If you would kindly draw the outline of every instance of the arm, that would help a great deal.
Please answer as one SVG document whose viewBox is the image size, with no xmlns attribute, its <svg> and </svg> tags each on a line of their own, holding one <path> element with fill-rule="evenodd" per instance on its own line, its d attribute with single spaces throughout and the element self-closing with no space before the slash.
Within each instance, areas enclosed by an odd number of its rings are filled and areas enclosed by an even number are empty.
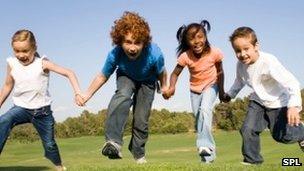
<svg viewBox="0 0 304 171">
<path fill-rule="evenodd" d="M 219 97 L 220 101 L 221 101 L 225 100 L 223 98 L 225 93 L 224 88 L 224 73 L 222 65 L 222 62 L 218 62 L 214 65 L 216 65 L 218 81 L 217 83 L 219 88 Z"/>
<path fill-rule="evenodd" d="M 5 82 L 2 89 L 1 88 L 0 95 L 0 108 L 7 98 L 12 90 L 14 86 L 14 80 L 12 76 L 11 75 L 11 69 L 9 65 L 7 65 L 7 72 Z"/>
<path fill-rule="evenodd" d="M 99 89 L 100 88 L 101 88 L 103 84 L 105 84 L 108 79 L 108 78 L 103 75 L 102 73 L 98 73 L 94 79 L 91 83 L 86 92 L 85 101 L 85 102 L 89 100 Z"/>
<path fill-rule="evenodd" d="M 237 65 L 236 77 L 234 82 L 230 89 L 226 94 L 225 92 L 225 96 L 228 96 L 230 98 L 235 98 L 236 96 L 239 92 L 245 85 L 241 78 L 240 73 L 241 72 L 239 66 L 239 62 Z"/>
<path fill-rule="evenodd" d="M 166 91 L 167 89 L 167 71 L 165 70 L 159 74 L 158 77 L 159 82 L 160 80 L 161 91 L 162 93 Z"/>
<path fill-rule="evenodd" d="M 284 67 L 277 61 L 272 61 L 274 62 L 270 65 L 275 65 L 270 67 L 269 66 L 271 76 L 286 89 L 289 94 L 290 97 L 289 97 L 287 113 L 288 124 L 297 126 L 300 122 L 300 115 L 299 113 L 302 109 L 302 103 L 301 98 L 300 85 L 296 78 Z"/>
<path fill-rule="evenodd" d="M 165 99 L 169 99 L 173 94 L 174 96 L 175 90 L 175 86 L 178 79 L 178 77 L 182 71 L 183 69 L 183 67 L 182 66 L 177 64 L 172 73 L 171 72 L 170 81 L 169 89 L 164 93 L 164 97 Z"/>
<path fill-rule="evenodd" d="M 72 70 L 65 68 L 55 64 L 48 60 L 43 60 L 43 69 L 48 71 L 52 71 L 63 76 L 67 77 L 69 80 L 72 86 L 74 92 L 75 98 L 75 102 L 76 100 L 77 105 L 84 105 L 81 103 L 83 103 L 81 99 L 79 97 L 81 94 L 81 92 L 79 84 L 76 76 Z"/>
</svg>

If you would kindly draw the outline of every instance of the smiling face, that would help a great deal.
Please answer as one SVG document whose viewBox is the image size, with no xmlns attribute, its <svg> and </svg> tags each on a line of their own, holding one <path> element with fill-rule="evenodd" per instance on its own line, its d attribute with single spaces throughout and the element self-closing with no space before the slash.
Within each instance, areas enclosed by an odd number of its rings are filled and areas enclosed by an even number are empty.
<svg viewBox="0 0 304 171">
<path fill-rule="evenodd" d="M 197 30 L 197 28 L 191 28 L 186 35 L 189 47 L 196 56 L 200 56 L 203 52 L 206 42 L 206 37 L 202 30 L 202 29 Z"/>
<path fill-rule="evenodd" d="M 122 47 L 125 53 L 131 61 L 132 60 L 136 60 L 140 55 L 142 51 L 144 46 L 144 42 L 139 40 L 135 40 L 132 33 L 127 33 L 129 34 L 125 35 L 124 40 L 122 42 Z"/>
<path fill-rule="evenodd" d="M 252 44 L 252 41 L 250 37 L 238 37 L 232 41 L 232 46 L 239 61 L 243 63 L 243 64 L 250 65 L 254 63 L 255 63 L 259 56 L 258 49 L 259 51 L 259 48 L 258 43 Z"/>
<path fill-rule="evenodd" d="M 13 47 L 14 54 L 21 64 L 25 66 L 28 65 L 33 62 L 34 58 L 35 50 L 28 41 L 16 41 L 12 43 L 12 47 Z"/>
</svg>

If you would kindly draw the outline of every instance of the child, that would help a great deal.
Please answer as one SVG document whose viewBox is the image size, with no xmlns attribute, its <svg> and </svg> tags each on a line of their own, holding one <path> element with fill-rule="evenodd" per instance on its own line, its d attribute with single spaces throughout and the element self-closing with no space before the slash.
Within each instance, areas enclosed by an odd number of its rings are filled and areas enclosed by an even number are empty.
<svg viewBox="0 0 304 171">
<path fill-rule="evenodd" d="M 202 162 L 206 163 L 210 163 L 214 161 L 216 157 L 215 148 L 215 143 L 212 134 L 212 112 L 218 92 L 221 98 L 224 92 L 223 84 L 224 76 L 222 65 L 223 54 L 218 48 L 210 46 L 210 44 L 207 38 L 207 31 L 210 31 L 210 25 L 208 21 L 204 20 L 200 23 L 192 23 L 187 26 L 184 25 L 179 28 L 177 32 L 177 37 L 179 44 L 177 49 L 178 57 L 176 66 L 170 77 L 170 85 L 168 90 L 163 95 L 165 99 L 170 98 L 175 92 L 175 85 L 180 74 L 185 66 L 188 67 L 190 75 L 190 87 L 191 103 L 194 116 L 197 134 L 197 139 L 196 143 L 200 157 Z"/>
<path fill-rule="evenodd" d="M 49 159 L 56 167 L 57 170 L 66 170 L 62 163 L 57 145 L 54 136 L 54 125 L 55 123 L 51 108 L 51 99 L 48 91 L 49 77 L 50 71 L 53 71 L 70 79 L 77 101 L 82 102 L 79 94 L 80 90 L 77 79 L 74 73 L 51 62 L 44 57 L 40 58 L 36 51 L 37 47 L 35 38 L 32 32 L 28 30 L 19 30 L 13 35 L 11 44 L 14 52 L 15 57 L 8 58 L 7 73 L 5 83 L 0 94 L 0 108 L 14 87 L 14 91 L 12 97 L 14 104 L 15 105 L 4 114 L 0 116 L 0 153 L 1 153 L 11 130 L 14 126 L 25 123 L 32 123 L 38 132 L 42 142 L 45 152 L 45 157 Z"/>
<path fill-rule="evenodd" d="M 250 27 L 240 27 L 234 31 L 230 38 L 231 43 L 234 50 L 239 61 L 237 64 L 237 70 L 235 82 L 227 94 L 224 95 L 223 101 L 228 102 L 230 99 L 235 97 L 242 88 L 246 85 L 252 88 L 254 92 L 250 96 L 250 100 L 246 117 L 244 122 L 240 131 L 243 140 L 242 151 L 244 158 L 242 164 L 261 164 L 263 159 L 260 153 L 260 141 L 259 134 L 267 127 L 270 129 L 272 137 L 278 142 L 287 143 L 299 142 L 300 148 L 304 151 L 304 127 L 300 120 L 299 112 L 301 111 L 302 107 L 299 83 L 293 75 L 282 66 L 275 56 L 261 51 L 259 51 L 259 44 L 255 33 Z"/>
<path fill-rule="evenodd" d="M 132 135 L 131 140 L 129 145 L 129 149 L 138 164 L 146 163 L 145 154 L 145 147 L 148 137 L 148 121 L 156 87 L 157 80 L 160 81 L 162 89 L 166 88 L 166 71 L 165 71 L 163 54 L 157 45 L 151 42 L 150 30 L 147 22 L 136 13 L 129 12 L 125 12 L 122 17 L 114 22 L 115 24 L 112 28 L 111 35 L 113 42 L 116 46 L 108 55 L 105 63 L 101 71 L 92 82 L 87 91 L 84 101 L 89 100 L 96 91 L 108 80 L 112 73 L 116 70 L 117 76 L 116 82 L 117 89 L 109 104 L 107 112 L 107 118 L 105 124 L 105 136 L 106 142 L 102 150 L 102 154 L 106 156 L 110 159 L 122 159 L 121 148 L 123 144 L 123 135 L 124 129 L 128 116 L 130 107 L 133 105 L 133 112 Z"/>
</svg>

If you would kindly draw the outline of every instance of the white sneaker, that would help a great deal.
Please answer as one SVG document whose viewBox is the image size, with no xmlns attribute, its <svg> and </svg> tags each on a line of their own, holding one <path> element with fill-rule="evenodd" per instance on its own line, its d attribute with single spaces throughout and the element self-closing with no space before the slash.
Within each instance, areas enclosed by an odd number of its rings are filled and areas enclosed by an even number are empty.
<svg viewBox="0 0 304 171">
<path fill-rule="evenodd" d="M 139 164 L 144 164 L 148 162 L 146 161 L 145 157 L 140 157 L 142 158 L 136 159 L 136 163 Z"/>
<path fill-rule="evenodd" d="M 210 156 L 212 152 L 212 150 L 210 148 L 206 147 L 199 147 L 198 150 L 199 155 L 202 156 Z"/>
</svg>

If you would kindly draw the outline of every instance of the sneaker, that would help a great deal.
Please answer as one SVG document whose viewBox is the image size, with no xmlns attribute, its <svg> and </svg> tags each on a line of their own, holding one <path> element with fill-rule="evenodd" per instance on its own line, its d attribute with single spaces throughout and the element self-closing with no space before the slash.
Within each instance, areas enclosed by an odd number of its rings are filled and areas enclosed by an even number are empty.
<svg viewBox="0 0 304 171">
<path fill-rule="evenodd" d="M 303 152 L 304 152 L 304 140 L 298 142 L 300 147 Z"/>
<path fill-rule="evenodd" d="M 139 164 L 144 164 L 148 162 L 146 161 L 145 157 L 140 157 L 142 158 L 136 159 L 136 163 Z"/>
<path fill-rule="evenodd" d="M 122 158 L 121 147 L 120 145 L 113 141 L 107 141 L 104 145 L 102 151 L 101 150 L 102 155 L 106 156 L 110 159 L 120 159 Z"/>
<path fill-rule="evenodd" d="M 240 164 L 249 166 L 250 165 L 254 165 L 252 163 L 246 162 L 242 161 L 244 162 L 240 162 Z"/>
<path fill-rule="evenodd" d="M 66 171 L 68 169 L 64 166 L 60 165 L 56 166 L 55 167 L 56 171 Z"/>
<path fill-rule="evenodd" d="M 199 147 L 198 150 L 199 155 L 202 156 L 211 156 L 212 150 L 210 148 L 206 147 Z"/>
</svg>

